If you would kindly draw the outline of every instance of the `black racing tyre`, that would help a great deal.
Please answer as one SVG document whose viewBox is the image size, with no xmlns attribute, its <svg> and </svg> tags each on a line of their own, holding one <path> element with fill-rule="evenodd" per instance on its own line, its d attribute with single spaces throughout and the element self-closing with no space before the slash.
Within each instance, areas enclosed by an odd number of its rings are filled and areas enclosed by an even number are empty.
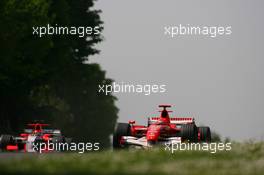
<svg viewBox="0 0 264 175">
<path fill-rule="evenodd" d="M 65 142 L 65 138 L 62 136 L 58 136 L 56 135 L 52 137 L 52 142 L 55 143 L 64 143 Z"/>
<path fill-rule="evenodd" d="M 211 142 L 211 132 L 209 127 L 198 127 L 198 133 L 200 134 L 200 138 L 199 141 L 202 142 Z"/>
<path fill-rule="evenodd" d="M 72 141 L 72 138 L 66 138 L 65 136 L 64 140 L 66 144 L 67 142 L 69 145 Z"/>
<path fill-rule="evenodd" d="M 1 135 L 0 140 L 0 149 L 5 149 L 7 145 L 12 143 L 13 141 L 13 137 L 10 135 Z"/>
<path fill-rule="evenodd" d="M 130 136 L 131 134 L 131 126 L 127 123 L 117 123 L 117 126 L 113 135 L 113 148 L 116 149 L 125 148 L 121 145 L 120 144 L 120 140 L 122 136 Z"/>
<path fill-rule="evenodd" d="M 181 136 L 184 141 L 189 140 L 187 141 L 193 142 L 197 142 L 198 138 L 198 132 L 197 128 L 195 124 L 183 124 L 181 127 Z"/>
<path fill-rule="evenodd" d="M 64 145 L 64 144 L 68 144 L 70 143 L 66 143 L 65 138 L 64 136 L 54 135 L 52 138 L 52 143 L 53 143 L 57 146 L 53 146 L 57 149 L 53 150 L 57 152 L 57 151 L 64 152 L 62 151 L 68 151 L 66 150 L 65 150 Z"/>
</svg>

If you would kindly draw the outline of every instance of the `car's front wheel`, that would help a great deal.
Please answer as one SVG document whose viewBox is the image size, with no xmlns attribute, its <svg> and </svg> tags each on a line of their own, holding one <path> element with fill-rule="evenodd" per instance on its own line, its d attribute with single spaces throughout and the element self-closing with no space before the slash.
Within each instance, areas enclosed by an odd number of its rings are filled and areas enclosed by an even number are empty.
<svg viewBox="0 0 264 175">
<path fill-rule="evenodd" d="M 1 135 L 0 140 L 0 149 L 5 150 L 7 146 L 7 145 L 11 144 L 13 140 L 13 136 L 9 135 Z"/>
<path fill-rule="evenodd" d="M 131 128 L 130 124 L 126 123 L 117 123 L 117 126 L 113 135 L 113 148 L 116 149 L 124 148 L 125 146 L 120 143 L 121 141 L 121 137 L 124 136 L 130 136 L 131 134 Z"/>
</svg>

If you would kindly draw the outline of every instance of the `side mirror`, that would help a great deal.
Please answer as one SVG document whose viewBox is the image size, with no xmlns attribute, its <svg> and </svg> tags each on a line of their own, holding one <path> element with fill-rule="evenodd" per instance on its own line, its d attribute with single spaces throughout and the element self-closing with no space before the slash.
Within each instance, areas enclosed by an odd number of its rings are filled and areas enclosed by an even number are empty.
<svg viewBox="0 0 264 175">
<path fill-rule="evenodd" d="M 135 120 L 129 120 L 129 124 L 135 124 Z"/>
</svg>

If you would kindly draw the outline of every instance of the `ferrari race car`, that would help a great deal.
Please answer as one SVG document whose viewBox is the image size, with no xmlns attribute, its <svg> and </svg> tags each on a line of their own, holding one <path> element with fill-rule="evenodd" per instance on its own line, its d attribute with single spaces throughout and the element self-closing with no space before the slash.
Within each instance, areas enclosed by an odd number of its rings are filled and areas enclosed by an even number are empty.
<svg viewBox="0 0 264 175">
<path fill-rule="evenodd" d="M 60 130 L 56 129 L 49 129 L 45 128 L 50 125 L 49 124 L 37 123 L 27 124 L 28 128 L 23 130 L 25 131 L 22 133 L 17 137 L 15 137 L 11 135 L 1 135 L 0 138 L 0 150 L 5 151 L 11 151 L 32 152 L 38 152 L 40 148 L 42 151 L 44 146 L 46 151 L 46 152 L 54 150 L 54 145 L 52 150 L 48 146 L 49 143 L 66 143 L 71 142 L 71 138 L 66 138 L 62 135 Z"/>
<path fill-rule="evenodd" d="M 151 147 L 157 144 L 169 144 L 185 142 L 211 142 L 211 133 L 209 127 L 198 127 L 196 126 L 194 118 L 182 118 L 176 117 L 170 118 L 169 112 L 173 112 L 166 109 L 172 106 L 170 105 L 159 105 L 159 107 L 163 108 L 159 117 L 152 117 L 148 118 L 148 122 L 147 126 L 141 125 L 136 125 L 134 119 L 128 123 L 117 123 L 113 136 L 113 149 L 125 148 L 131 146 L 142 147 L 146 148 L 147 147 Z"/>
</svg>

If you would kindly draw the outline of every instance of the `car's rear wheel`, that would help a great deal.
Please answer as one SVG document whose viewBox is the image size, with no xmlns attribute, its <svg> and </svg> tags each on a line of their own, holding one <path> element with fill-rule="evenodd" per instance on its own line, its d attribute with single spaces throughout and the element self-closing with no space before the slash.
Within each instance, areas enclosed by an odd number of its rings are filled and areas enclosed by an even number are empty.
<svg viewBox="0 0 264 175">
<path fill-rule="evenodd" d="M 200 136 L 199 137 L 199 141 L 204 142 L 211 142 L 211 135 L 210 128 L 208 127 L 198 127 L 198 132 Z"/>
<path fill-rule="evenodd" d="M 52 144 L 53 142 L 56 146 L 53 147 L 56 148 L 52 151 L 67 151 L 66 148 L 68 147 L 63 145 L 66 143 L 65 138 L 64 136 L 56 135 L 55 134 L 52 138 Z M 66 145 L 69 144 L 68 142 Z"/>
<path fill-rule="evenodd" d="M 72 140 L 72 138 L 68 138 L 66 137 L 64 138 L 65 142 L 66 143 L 71 144 Z"/>
<path fill-rule="evenodd" d="M 12 143 L 13 141 L 13 137 L 10 135 L 1 135 L 0 140 L 0 148 L 2 149 L 6 149 L 6 146 Z"/>
<path fill-rule="evenodd" d="M 114 149 L 118 149 L 125 148 L 125 145 L 123 145 L 120 143 L 122 135 L 123 136 L 130 136 L 131 134 L 131 126 L 127 123 L 117 123 L 117 126 L 113 135 L 113 147 Z"/>
<path fill-rule="evenodd" d="M 63 136 L 53 136 L 52 141 L 54 143 L 63 143 L 65 139 L 64 138 Z"/>
<path fill-rule="evenodd" d="M 195 124 L 183 124 L 181 127 L 181 136 L 184 141 L 186 141 L 197 142 L 198 138 L 198 132 L 197 128 Z"/>
</svg>

